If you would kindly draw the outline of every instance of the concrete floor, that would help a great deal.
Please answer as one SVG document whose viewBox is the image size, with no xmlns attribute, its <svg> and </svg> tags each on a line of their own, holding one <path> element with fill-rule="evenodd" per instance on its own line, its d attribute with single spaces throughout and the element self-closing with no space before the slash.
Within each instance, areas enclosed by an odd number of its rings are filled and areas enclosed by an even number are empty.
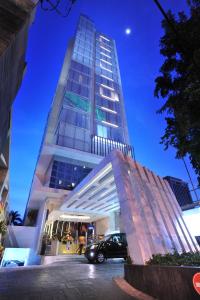
<svg viewBox="0 0 200 300">
<path fill-rule="evenodd" d="M 57 258 L 47 257 L 45 265 L 30 267 L 23 267 L 16 269 L 0 269 L 0 299 L 3 300 L 53 300 L 87 300 L 95 299 L 100 300 L 129 300 L 134 298 L 123 292 L 115 283 L 112 278 L 118 276 L 123 277 L 123 267 L 124 263 L 122 259 L 110 260 L 103 264 L 89 264 L 83 256 L 69 256 L 58 256 Z"/>
</svg>

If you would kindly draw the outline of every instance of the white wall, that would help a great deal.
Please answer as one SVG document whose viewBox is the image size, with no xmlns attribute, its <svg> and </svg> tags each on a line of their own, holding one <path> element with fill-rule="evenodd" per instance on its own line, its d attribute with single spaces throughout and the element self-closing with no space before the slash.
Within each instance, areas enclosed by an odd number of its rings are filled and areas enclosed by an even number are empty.
<svg viewBox="0 0 200 300">
<path fill-rule="evenodd" d="M 102 219 L 101 219 L 97 221 L 96 222 L 96 235 L 106 235 L 108 233 L 109 227 L 109 218 L 107 217 Z"/>
<path fill-rule="evenodd" d="M 183 212 L 183 217 L 189 229 L 192 234 L 192 235 L 196 236 L 200 236 L 200 207 L 196 208 L 194 208 Z"/>
<path fill-rule="evenodd" d="M 20 226 L 8 226 L 8 231 L 6 239 L 6 246 L 10 247 L 23 248 L 32 248 L 34 247 L 36 231 L 36 227 Z"/>
</svg>

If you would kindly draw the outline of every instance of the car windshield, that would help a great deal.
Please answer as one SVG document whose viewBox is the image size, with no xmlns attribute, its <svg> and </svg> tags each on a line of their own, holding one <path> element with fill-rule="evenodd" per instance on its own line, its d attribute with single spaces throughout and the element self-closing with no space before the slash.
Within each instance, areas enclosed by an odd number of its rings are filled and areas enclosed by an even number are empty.
<svg viewBox="0 0 200 300">
<path fill-rule="evenodd" d="M 106 241 L 108 241 L 111 237 L 111 235 L 106 235 L 103 240 Z"/>
<path fill-rule="evenodd" d="M 105 236 L 104 241 L 111 241 L 117 243 L 122 243 L 123 241 L 123 236 L 118 234 L 113 234 Z"/>
</svg>

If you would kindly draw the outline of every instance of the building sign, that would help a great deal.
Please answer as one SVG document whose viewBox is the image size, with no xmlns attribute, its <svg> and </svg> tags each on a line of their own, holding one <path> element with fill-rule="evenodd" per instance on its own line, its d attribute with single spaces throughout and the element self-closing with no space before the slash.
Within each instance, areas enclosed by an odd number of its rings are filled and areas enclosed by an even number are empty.
<svg viewBox="0 0 200 300">
<path fill-rule="evenodd" d="M 200 295 L 200 273 L 196 273 L 193 277 L 193 285 L 197 293 Z"/>
</svg>

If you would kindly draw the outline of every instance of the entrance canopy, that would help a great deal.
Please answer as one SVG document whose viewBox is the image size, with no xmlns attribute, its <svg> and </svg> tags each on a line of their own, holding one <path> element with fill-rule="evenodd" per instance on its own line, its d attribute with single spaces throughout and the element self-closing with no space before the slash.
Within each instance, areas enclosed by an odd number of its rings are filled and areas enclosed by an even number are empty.
<svg viewBox="0 0 200 300">
<path fill-rule="evenodd" d="M 119 201 L 115 181 L 111 162 L 107 156 L 95 169 L 93 169 L 90 173 L 75 189 L 66 196 L 64 201 L 60 208 L 60 210 L 54 211 L 50 214 L 49 219 L 65 219 L 73 221 L 94 221 L 109 214 L 114 211 L 119 210 Z"/>
<path fill-rule="evenodd" d="M 64 198 L 64 201 L 60 207 L 60 211 L 55 211 L 59 218 L 75 221 L 80 221 L 85 222 L 87 217 L 89 223 L 96 220 L 103 216 L 108 215 L 112 212 L 120 209 L 122 225 L 126 233 L 130 256 L 135 263 L 142 264 L 146 262 L 153 254 L 159 253 L 163 254 L 171 252 L 175 250 L 180 253 L 189 251 L 194 252 L 199 250 L 196 242 L 186 226 L 183 218 L 181 209 L 167 181 L 141 165 L 119 151 L 115 150 L 105 157 L 72 192 Z"/>
</svg>

